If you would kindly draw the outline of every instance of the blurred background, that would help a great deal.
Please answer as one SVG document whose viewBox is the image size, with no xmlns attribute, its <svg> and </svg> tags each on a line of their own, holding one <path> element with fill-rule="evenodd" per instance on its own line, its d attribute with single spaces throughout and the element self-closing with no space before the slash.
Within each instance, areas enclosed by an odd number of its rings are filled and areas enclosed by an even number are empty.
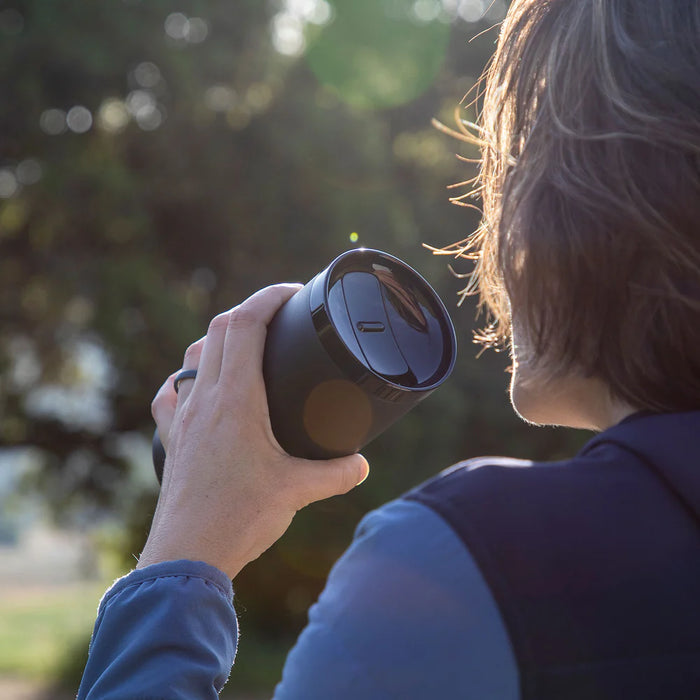
<svg viewBox="0 0 700 700">
<path fill-rule="evenodd" d="M 449 185 L 473 177 L 475 169 L 455 156 L 475 157 L 475 150 L 431 127 L 431 117 L 454 126 L 455 111 L 490 57 L 507 4 L 504 0 L 116 0 L 6 0 L 0 6 L 0 696 L 5 699 L 75 696 L 97 604 L 107 582 L 131 569 L 143 544 L 158 492 L 150 457 L 150 400 L 166 376 L 180 367 L 184 347 L 204 334 L 208 320 L 262 286 L 279 281 L 306 281 L 343 251 L 360 245 L 386 250 L 417 268 L 443 296 L 457 326 L 460 356 L 451 380 L 364 451 L 372 466 L 371 478 L 351 495 L 315 505 L 299 514 L 286 536 L 236 580 L 242 638 L 239 659 L 228 686 L 228 697 L 269 698 L 285 655 L 331 567 L 364 514 L 458 460 L 486 453 L 554 460 L 575 450 L 587 435 L 526 426 L 514 416 L 507 400 L 507 353 L 480 352 L 472 342 L 477 307 L 471 299 L 458 308 L 458 291 L 466 284 L 448 271 L 449 258 L 432 256 L 421 244 L 443 246 L 466 237 L 479 223 L 476 211 L 448 204 Z M 453 261 L 457 273 L 470 271 L 466 261 Z M 462 107 L 460 117 L 473 120 L 475 109 Z"/>
</svg>

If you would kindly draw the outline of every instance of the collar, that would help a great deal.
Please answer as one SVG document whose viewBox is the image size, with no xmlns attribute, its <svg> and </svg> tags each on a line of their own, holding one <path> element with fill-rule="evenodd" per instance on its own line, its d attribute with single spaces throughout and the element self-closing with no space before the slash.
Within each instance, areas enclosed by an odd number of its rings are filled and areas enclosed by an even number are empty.
<svg viewBox="0 0 700 700">
<path fill-rule="evenodd" d="M 641 412 L 632 415 L 591 439 L 578 454 L 585 455 L 602 444 L 613 444 L 635 455 L 655 472 L 693 514 L 700 521 L 700 411 L 672 413 L 657 413 Z"/>
</svg>

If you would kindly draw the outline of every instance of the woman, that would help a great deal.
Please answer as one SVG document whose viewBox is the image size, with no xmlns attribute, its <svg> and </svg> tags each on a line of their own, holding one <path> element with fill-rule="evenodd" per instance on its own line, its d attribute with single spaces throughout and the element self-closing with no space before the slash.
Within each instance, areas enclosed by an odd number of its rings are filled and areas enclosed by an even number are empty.
<svg viewBox="0 0 700 700">
<path fill-rule="evenodd" d="M 700 4 L 695 0 L 515 0 L 503 25 L 496 54 L 488 70 L 481 125 L 483 224 L 457 253 L 476 258 L 474 282 L 494 321 L 480 336 L 486 343 L 510 342 L 513 356 L 512 403 L 526 421 L 594 429 L 600 433 L 574 458 L 554 465 L 490 458 L 462 463 L 366 518 L 348 552 L 338 562 L 285 669 L 276 698 L 696 698 L 700 693 L 700 229 Z M 291 458 L 279 449 L 269 427 L 260 363 L 266 324 L 294 287 L 272 287 L 213 321 L 206 337 L 187 351 L 183 368 L 200 368 L 195 381 L 184 381 L 176 397 L 170 377 L 153 403 L 160 434 L 169 436 L 168 463 L 154 523 L 137 568 L 108 592 L 101 606 L 80 697 L 215 697 L 227 676 L 236 643 L 230 579 L 281 535 L 296 510 L 310 501 L 346 491 L 367 476 L 367 465 L 359 455 L 319 465 Z M 230 415 L 241 417 L 231 430 Z"/>
</svg>

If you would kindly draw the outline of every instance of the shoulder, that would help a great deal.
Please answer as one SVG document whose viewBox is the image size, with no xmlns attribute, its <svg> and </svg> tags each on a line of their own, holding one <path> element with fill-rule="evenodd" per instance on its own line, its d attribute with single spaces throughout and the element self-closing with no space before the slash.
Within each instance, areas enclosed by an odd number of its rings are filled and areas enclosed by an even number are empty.
<svg viewBox="0 0 700 700">
<path fill-rule="evenodd" d="M 397 499 L 368 514 L 359 525 L 353 543 L 334 566 L 323 594 L 309 612 L 309 624 L 289 657 L 276 699 L 329 697 L 330 687 L 309 696 L 308 679 L 333 677 L 333 697 L 389 698 L 459 697 L 476 689 L 478 697 L 518 698 L 517 669 L 508 637 L 493 597 L 473 559 L 456 533 L 436 512 L 415 501 Z M 338 694 L 338 678 L 348 695 Z"/>
<path fill-rule="evenodd" d="M 376 606 L 382 618 L 395 612 L 398 617 L 403 616 L 407 607 L 422 608 L 421 601 L 432 597 L 434 605 L 468 605 L 468 595 L 455 595 L 455 591 L 466 591 L 467 584 L 477 586 L 482 584 L 479 572 L 463 542 L 439 513 L 417 501 L 401 498 L 388 503 L 365 516 L 357 527 L 353 542 L 331 571 L 321 602 L 328 602 L 331 597 L 346 601 L 361 598 L 358 604 L 364 606 Z M 368 596 L 365 584 L 371 581 L 372 595 Z"/>
</svg>

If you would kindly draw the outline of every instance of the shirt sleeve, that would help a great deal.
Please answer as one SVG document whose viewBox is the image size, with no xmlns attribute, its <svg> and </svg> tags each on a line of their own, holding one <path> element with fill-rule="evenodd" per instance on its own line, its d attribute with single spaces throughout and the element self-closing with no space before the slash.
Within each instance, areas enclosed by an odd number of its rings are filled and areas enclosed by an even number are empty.
<svg viewBox="0 0 700 700">
<path fill-rule="evenodd" d="M 274 700 L 356 700 L 450 698 L 488 698 L 492 700 L 518 700 L 520 696 L 517 666 L 507 632 L 494 599 L 477 566 L 461 539 L 437 513 L 421 503 L 399 499 L 368 515 L 359 526 L 353 544 L 334 566 L 322 595 L 309 612 L 309 623 L 289 655 Z"/>
<path fill-rule="evenodd" d="M 215 699 L 227 681 L 236 653 L 238 629 L 233 604 L 232 583 L 224 573 L 206 563 L 181 560 L 156 564 L 134 571 L 117 581 L 105 594 L 99 607 L 87 661 L 77 700 L 96 700 Z"/>
</svg>

